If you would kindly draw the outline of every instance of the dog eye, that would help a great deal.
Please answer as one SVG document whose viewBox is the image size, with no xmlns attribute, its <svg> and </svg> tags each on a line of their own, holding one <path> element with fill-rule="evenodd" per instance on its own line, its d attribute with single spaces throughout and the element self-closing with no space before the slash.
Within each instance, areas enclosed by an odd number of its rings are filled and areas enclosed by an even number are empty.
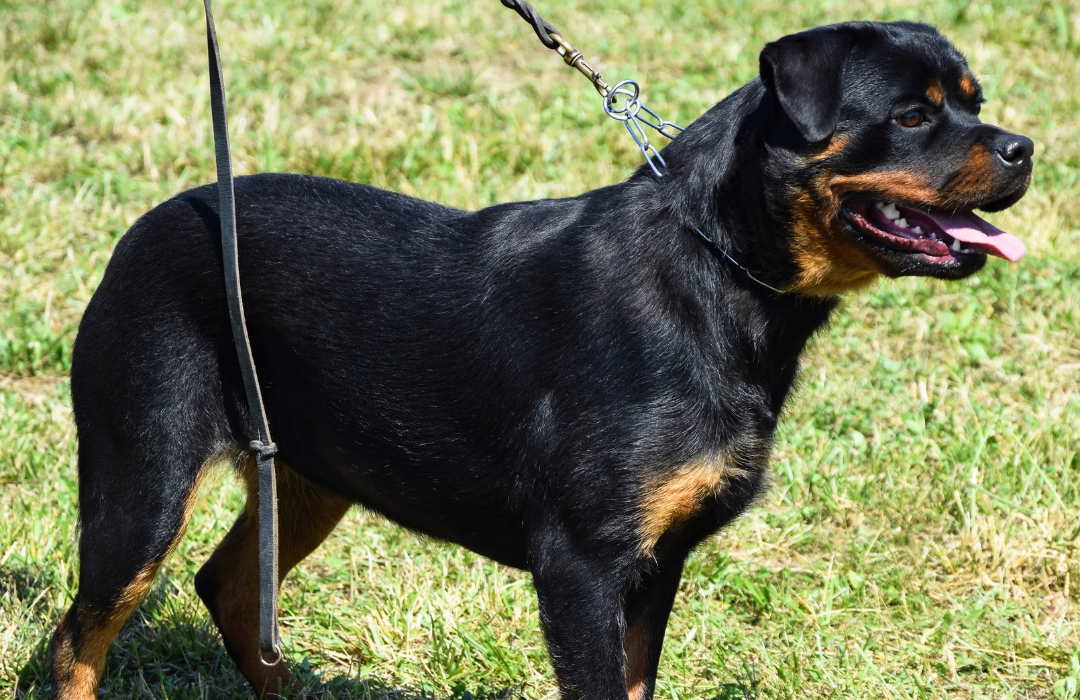
<svg viewBox="0 0 1080 700">
<path fill-rule="evenodd" d="M 905 127 L 916 127 L 924 123 L 926 120 L 925 114 L 921 110 L 913 109 L 896 118 L 897 123 Z"/>
</svg>

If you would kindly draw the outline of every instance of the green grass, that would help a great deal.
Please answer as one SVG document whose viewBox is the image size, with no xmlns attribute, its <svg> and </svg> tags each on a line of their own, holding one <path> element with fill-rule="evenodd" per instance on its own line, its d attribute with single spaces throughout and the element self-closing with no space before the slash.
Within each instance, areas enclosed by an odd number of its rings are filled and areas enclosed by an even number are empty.
<svg viewBox="0 0 1080 700">
<path fill-rule="evenodd" d="M 985 119 L 1030 135 L 1038 143 L 1033 190 L 1015 209 L 991 218 L 1026 241 L 1031 253 L 1015 266 L 994 259 L 978 276 L 957 284 L 903 279 L 854 297 L 806 357 L 803 384 L 780 432 L 772 490 L 760 505 L 693 555 L 671 620 L 658 691 L 665 698 L 1076 698 L 1080 674 L 1080 300 L 1080 3 L 956 1 L 930 5 L 909 0 L 867 6 L 849 2 L 562 0 L 538 7 L 609 79 L 638 78 L 653 109 L 683 124 L 754 75 L 763 42 L 811 25 L 853 18 L 918 19 L 938 24 L 970 58 L 987 91 Z M 76 587 L 75 443 L 66 377 L 75 327 L 117 240 L 138 215 L 178 190 L 213 179 L 202 10 L 198 3 L 71 0 L 61 3 L 0 0 L 0 611 L 0 691 L 6 698 L 45 696 L 44 643 Z M 377 2 L 251 0 L 218 4 L 236 166 L 241 173 L 284 169 L 366 182 L 469 209 L 509 199 L 570 195 L 625 178 L 640 159 L 622 129 L 602 116 L 593 88 L 539 45 L 527 26 L 495 1 Z M 555 692 L 528 576 L 443 544 L 418 539 L 372 515 L 356 511 L 285 583 L 282 620 L 288 653 L 307 683 L 343 697 L 553 697 Z M 205 490 L 184 542 L 111 651 L 103 689 L 108 697 L 243 698 L 247 691 L 192 590 L 192 577 L 235 517 L 242 496 L 225 475 Z"/>
</svg>

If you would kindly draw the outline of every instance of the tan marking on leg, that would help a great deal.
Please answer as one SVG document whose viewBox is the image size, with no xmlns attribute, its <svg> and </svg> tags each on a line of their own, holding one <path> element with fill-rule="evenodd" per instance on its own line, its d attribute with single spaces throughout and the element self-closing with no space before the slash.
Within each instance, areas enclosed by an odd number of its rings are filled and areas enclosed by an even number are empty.
<svg viewBox="0 0 1080 700">
<path fill-rule="evenodd" d="M 118 594 L 111 609 L 107 611 L 94 610 L 77 601 L 64 615 L 54 636 L 52 662 L 56 699 L 61 700 L 88 700 L 97 696 L 97 691 L 104 669 L 107 652 L 119 630 L 149 592 L 160 566 L 179 544 L 189 521 L 201 487 L 212 466 L 221 460 L 225 453 L 219 451 L 200 468 L 186 500 L 180 526 L 165 552 L 140 570 Z M 78 638 L 74 638 L 77 630 L 71 630 L 73 614 L 78 620 Z"/>
<path fill-rule="evenodd" d="M 729 473 L 728 461 L 724 455 L 713 458 L 703 459 L 681 466 L 671 473 L 666 474 L 646 486 L 640 506 L 640 520 L 639 531 L 642 553 L 649 556 L 659 539 L 669 530 L 679 525 L 695 513 L 703 499 L 714 492 L 722 485 Z"/>
<path fill-rule="evenodd" d="M 243 674 L 255 689 L 272 693 L 279 688 L 295 688 L 296 681 L 284 663 L 268 668 L 259 659 L 258 487 L 254 460 L 247 460 L 240 471 L 247 490 L 244 511 L 203 568 L 213 580 L 216 590 L 211 613 L 225 642 Z M 326 538 L 351 506 L 351 501 L 329 494 L 315 486 L 278 459 L 275 463 L 278 485 L 279 547 L 279 582 Z"/>
<path fill-rule="evenodd" d="M 73 607 L 65 613 L 54 635 L 50 652 L 54 688 L 53 695 L 58 700 L 90 700 L 95 697 L 104 663 L 103 655 L 100 665 L 79 661 L 72 626 Z"/>
<path fill-rule="evenodd" d="M 624 634 L 624 648 L 626 660 L 626 683 L 628 691 L 628 700 L 643 700 L 646 690 L 646 675 L 648 663 L 648 654 L 650 638 L 649 629 L 649 617 L 647 611 L 629 625 Z"/>
<path fill-rule="evenodd" d="M 126 620 L 145 596 L 152 584 L 158 565 L 150 565 L 139 572 L 133 581 L 123 589 L 113 608 L 105 615 L 89 610 L 83 605 L 79 605 L 76 612 L 82 632 L 76 640 L 65 628 L 72 614 L 72 609 L 66 613 L 58 631 L 60 641 L 53 656 L 54 682 L 58 685 L 57 697 L 66 700 L 79 700 L 96 697 L 96 691 L 103 674 L 106 654 L 113 640 Z"/>
</svg>

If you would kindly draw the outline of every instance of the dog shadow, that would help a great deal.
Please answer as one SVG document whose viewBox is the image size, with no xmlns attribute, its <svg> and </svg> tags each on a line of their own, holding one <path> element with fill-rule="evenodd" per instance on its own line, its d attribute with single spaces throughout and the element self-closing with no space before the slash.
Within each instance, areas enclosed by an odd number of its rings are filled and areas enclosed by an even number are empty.
<svg viewBox="0 0 1080 700">
<path fill-rule="evenodd" d="M 758 700 L 761 696 L 758 688 L 759 682 L 753 679 L 747 680 L 737 678 L 735 681 L 721 684 L 718 694 L 712 696 L 709 700 Z"/>
<path fill-rule="evenodd" d="M 102 697 L 140 698 L 145 697 L 251 699 L 250 688 L 225 651 L 217 631 L 207 616 L 194 620 L 189 608 L 174 595 L 174 585 L 168 576 L 162 576 L 139 608 L 125 624 L 109 651 L 100 691 Z M 309 666 L 306 659 L 290 666 L 308 697 L 321 699 L 381 700 L 525 700 L 521 687 L 465 689 L 450 696 L 441 696 L 429 688 L 397 687 L 374 678 L 355 679 L 343 674 L 325 678 Z M 14 697 L 20 700 L 42 700 L 50 696 L 51 682 L 48 654 L 54 620 L 45 624 L 48 632 L 36 642 L 30 655 L 17 674 Z M 55 585 L 45 573 L 29 568 L 8 565 L 0 568 L 0 599 L 8 597 L 34 601 Z M 743 663 L 742 673 L 735 673 L 732 681 L 721 685 L 708 700 L 755 700 L 760 697 L 758 687 L 761 678 L 754 668 Z"/>
<path fill-rule="evenodd" d="M 249 686 L 225 651 L 218 633 L 209 618 L 193 619 L 190 608 L 174 595 L 175 586 L 168 576 L 162 576 L 138 609 L 126 623 L 110 648 L 99 693 L 101 697 L 134 698 L 149 697 L 235 699 L 251 700 L 252 695 Z M 357 679 L 342 675 L 324 678 L 304 660 L 290 666 L 305 693 L 299 697 L 358 700 L 446 700 L 429 688 L 397 687 L 374 678 Z M 41 621 L 49 631 L 34 644 L 28 658 L 17 673 L 13 696 L 19 700 L 45 700 L 51 693 L 51 675 L 48 658 L 50 639 L 56 620 Z M 55 586 L 45 573 L 29 568 L 8 565 L 0 568 L 0 598 L 9 597 L 31 602 Z M 449 696 L 463 700 L 507 700 L 523 698 L 520 688 L 475 688 Z"/>
</svg>

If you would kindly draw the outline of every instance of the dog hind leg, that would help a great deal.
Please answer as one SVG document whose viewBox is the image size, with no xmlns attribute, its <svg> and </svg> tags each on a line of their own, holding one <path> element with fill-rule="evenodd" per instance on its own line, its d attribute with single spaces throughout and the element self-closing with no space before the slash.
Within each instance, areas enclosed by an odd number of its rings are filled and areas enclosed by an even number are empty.
<svg viewBox="0 0 1080 700">
<path fill-rule="evenodd" d="M 242 472 L 247 491 L 245 509 L 195 578 L 196 591 L 209 610 L 221 634 L 227 650 L 258 695 L 265 697 L 277 697 L 276 690 L 295 691 L 297 684 L 284 662 L 271 666 L 264 665 L 259 657 L 258 499 L 257 477 L 254 460 L 247 460 Z M 315 549 L 332 531 L 351 505 L 351 501 L 330 494 L 315 486 L 278 459 L 276 465 L 278 496 L 279 538 L 279 584 L 289 571 Z"/>
<path fill-rule="evenodd" d="M 118 631 L 150 589 L 160 566 L 179 542 L 192 511 L 201 478 L 222 455 L 222 449 L 207 444 L 204 448 L 172 440 L 155 451 L 158 459 L 141 459 L 136 449 L 119 449 L 99 430 L 93 434 L 81 429 L 79 459 L 80 485 L 80 566 L 78 591 L 53 636 L 50 645 L 50 662 L 53 673 L 52 697 L 62 700 L 88 700 L 95 697 L 104 669 L 106 653 Z"/>
</svg>

